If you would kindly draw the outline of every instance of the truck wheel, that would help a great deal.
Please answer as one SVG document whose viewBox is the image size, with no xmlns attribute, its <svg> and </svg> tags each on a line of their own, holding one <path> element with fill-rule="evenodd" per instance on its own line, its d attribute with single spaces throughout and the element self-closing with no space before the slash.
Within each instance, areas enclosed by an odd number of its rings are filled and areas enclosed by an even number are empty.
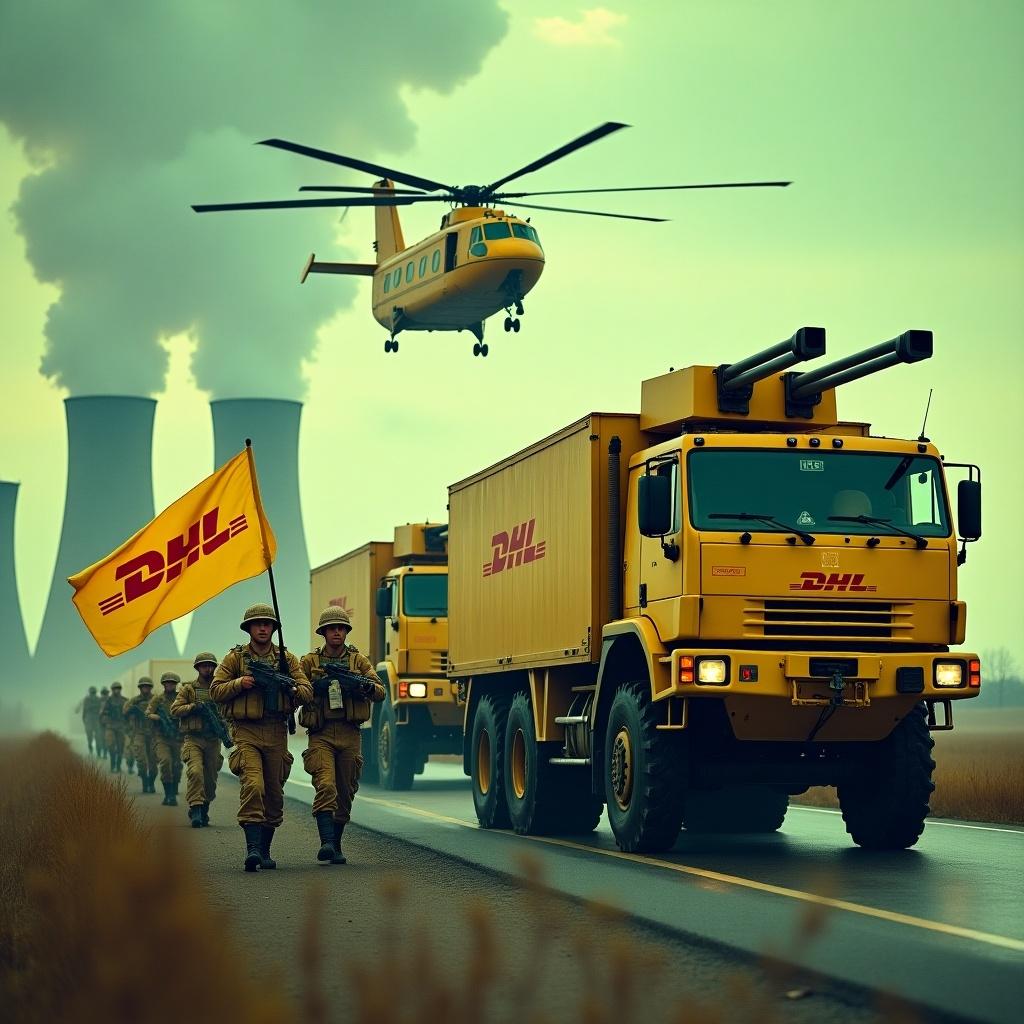
<svg viewBox="0 0 1024 1024">
<path fill-rule="evenodd" d="M 690 833 L 769 833 L 777 831 L 784 821 L 789 801 L 788 794 L 763 787 L 730 787 L 718 790 L 687 793 L 684 811 L 684 827 Z"/>
<path fill-rule="evenodd" d="M 909 848 L 920 838 L 929 809 L 929 798 L 934 789 L 932 773 L 936 765 L 930 754 L 934 743 L 927 725 L 925 705 L 919 704 L 898 724 L 886 739 L 879 742 L 862 767 L 862 781 L 838 786 L 838 799 L 847 831 L 857 845 L 868 849 L 893 850 Z"/>
<path fill-rule="evenodd" d="M 381 709 L 377 739 L 377 758 L 380 786 L 390 790 L 407 790 L 412 787 L 417 754 L 415 741 L 410 733 L 412 726 L 397 727 L 394 707 L 390 699 L 386 699 Z"/>
<path fill-rule="evenodd" d="M 620 684 L 610 708 L 606 734 L 604 779 L 609 820 L 618 845 L 624 852 L 653 852 L 667 850 L 675 843 L 682 824 L 687 774 L 686 747 L 682 736 L 657 730 L 657 717 L 648 695 L 647 680 Z"/>
<path fill-rule="evenodd" d="M 376 726 L 371 725 L 360 729 L 361 749 L 363 764 L 360 780 L 367 784 L 377 784 L 379 780 L 379 772 L 376 754 Z"/>
<path fill-rule="evenodd" d="M 507 828 L 511 825 L 505 794 L 504 778 L 505 760 L 504 748 L 509 707 L 507 702 L 485 693 L 477 703 L 472 720 L 470 754 L 472 787 L 474 806 L 480 825 L 485 828 Z"/>
</svg>

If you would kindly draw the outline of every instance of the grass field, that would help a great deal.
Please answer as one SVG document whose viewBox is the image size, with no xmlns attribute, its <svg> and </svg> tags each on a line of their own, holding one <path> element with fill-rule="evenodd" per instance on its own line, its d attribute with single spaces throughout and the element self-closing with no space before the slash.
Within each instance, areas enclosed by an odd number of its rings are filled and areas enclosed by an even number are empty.
<svg viewBox="0 0 1024 1024">
<path fill-rule="evenodd" d="M 956 728 L 951 732 L 936 732 L 933 756 L 936 763 L 934 778 L 936 788 L 931 801 L 932 816 L 1003 824 L 1024 825 L 1024 708 L 1006 709 L 965 709 L 955 718 Z M 838 806 L 833 788 L 815 788 L 793 799 L 794 803 L 833 807 Z"/>
</svg>

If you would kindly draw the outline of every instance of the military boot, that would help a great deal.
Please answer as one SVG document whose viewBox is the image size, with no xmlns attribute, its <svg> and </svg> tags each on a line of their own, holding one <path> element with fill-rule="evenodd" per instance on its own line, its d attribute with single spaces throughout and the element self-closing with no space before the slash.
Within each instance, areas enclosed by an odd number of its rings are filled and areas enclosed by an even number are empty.
<svg viewBox="0 0 1024 1024">
<path fill-rule="evenodd" d="M 260 845 L 261 867 L 268 870 L 277 868 L 276 861 L 270 857 L 270 849 L 274 837 L 275 829 L 265 825 L 261 826 L 262 832 Z"/>
<path fill-rule="evenodd" d="M 334 828 L 332 850 L 332 864 L 346 864 L 347 860 L 341 848 L 342 837 L 346 824 L 345 822 L 334 822 Z"/>
<path fill-rule="evenodd" d="M 109 751 L 110 771 L 111 773 L 115 773 L 118 771 L 117 764 L 117 759 L 116 754 L 113 750 Z"/>
<path fill-rule="evenodd" d="M 334 855 L 333 841 L 334 837 L 334 824 L 331 811 L 321 811 L 314 815 L 318 830 L 321 845 L 317 855 L 317 861 L 324 863 L 330 863 Z"/>
<path fill-rule="evenodd" d="M 162 802 L 162 806 L 177 806 L 177 803 L 173 793 L 173 783 L 163 782 L 164 798 Z"/>
<path fill-rule="evenodd" d="M 209 802 L 204 802 L 201 806 L 201 822 L 202 826 L 209 826 L 210 822 L 209 817 Z"/>
<path fill-rule="evenodd" d="M 188 816 L 192 828 L 202 828 L 202 809 L 201 805 L 194 805 L 189 808 Z"/>
<path fill-rule="evenodd" d="M 246 872 L 256 872 L 261 868 L 263 861 L 261 854 L 261 840 L 262 826 L 258 824 L 243 824 L 242 827 L 244 832 L 246 845 L 246 854 L 244 862 L 244 868 Z"/>
<path fill-rule="evenodd" d="M 134 774 L 134 767 L 135 763 L 133 759 L 129 758 L 126 763 L 127 765 L 127 770 L 128 774 Z"/>
</svg>

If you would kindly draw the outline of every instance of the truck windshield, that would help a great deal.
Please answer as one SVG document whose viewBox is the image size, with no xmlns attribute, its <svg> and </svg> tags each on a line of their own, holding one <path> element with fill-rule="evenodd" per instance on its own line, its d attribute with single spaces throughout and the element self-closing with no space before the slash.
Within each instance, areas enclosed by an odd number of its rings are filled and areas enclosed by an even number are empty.
<svg viewBox="0 0 1024 1024">
<path fill-rule="evenodd" d="M 805 450 L 725 450 L 706 449 L 692 451 L 688 457 L 690 518 L 696 529 L 785 532 L 782 526 L 760 521 L 753 525 L 747 516 L 730 519 L 721 514 L 751 511 L 808 533 L 859 535 L 910 531 L 912 535 L 924 537 L 949 537 L 949 519 L 940 464 L 932 457 L 900 454 Z"/>
<path fill-rule="evenodd" d="M 405 576 L 403 584 L 403 613 L 411 617 L 448 617 L 448 578 L 446 574 L 410 575 Z"/>
</svg>

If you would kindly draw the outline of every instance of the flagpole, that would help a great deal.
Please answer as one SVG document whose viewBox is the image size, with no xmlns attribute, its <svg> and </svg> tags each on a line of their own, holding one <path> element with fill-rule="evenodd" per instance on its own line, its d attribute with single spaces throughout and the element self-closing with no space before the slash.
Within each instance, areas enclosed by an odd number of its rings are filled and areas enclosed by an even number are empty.
<svg viewBox="0 0 1024 1024">
<path fill-rule="evenodd" d="M 259 525 L 263 550 L 267 551 L 267 540 L 263 526 L 264 520 L 264 513 L 255 470 L 255 465 L 251 438 L 246 438 L 245 443 L 252 487 L 257 506 Z M 283 629 L 272 565 L 268 560 L 267 567 L 273 606 L 277 623 L 277 629 L 279 640 L 279 670 L 284 673 L 288 672 L 283 635 Z"/>
</svg>

